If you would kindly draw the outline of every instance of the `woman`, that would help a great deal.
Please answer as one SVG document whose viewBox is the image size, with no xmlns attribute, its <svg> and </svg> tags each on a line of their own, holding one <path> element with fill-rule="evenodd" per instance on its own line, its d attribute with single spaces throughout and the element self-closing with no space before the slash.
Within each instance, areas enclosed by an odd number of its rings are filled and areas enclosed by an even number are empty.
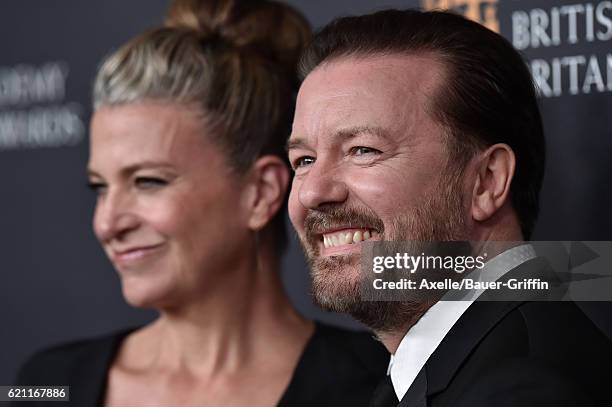
<svg viewBox="0 0 612 407">
<path fill-rule="evenodd" d="M 289 133 L 296 85 L 295 66 L 300 50 L 309 37 L 308 25 L 299 14 L 287 6 L 269 1 L 174 1 L 164 25 L 132 40 L 103 62 L 95 82 L 89 169 L 90 186 L 98 193 L 93 230 L 120 275 L 124 297 L 133 306 L 158 309 L 160 318 L 143 328 L 43 351 L 32 359 L 21 372 L 20 384 L 71 385 L 71 403 L 80 406 L 180 406 L 366 405 L 377 380 L 384 375 L 386 356 L 381 347 L 365 334 L 355 334 L 307 321 L 295 311 L 282 289 L 279 274 L 279 255 L 286 241 L 282 210 L 290 176 L 283 158 L 285 139 Z"/>
</svg>

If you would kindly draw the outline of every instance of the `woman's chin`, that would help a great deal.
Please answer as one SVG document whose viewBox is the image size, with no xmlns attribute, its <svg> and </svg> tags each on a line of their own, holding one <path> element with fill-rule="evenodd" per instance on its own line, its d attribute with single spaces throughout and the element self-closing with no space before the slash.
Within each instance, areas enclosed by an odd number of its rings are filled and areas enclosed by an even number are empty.
<svg viewBox="0 0 612 407">
<path fill-rule="evenodd" d="M 156 309 L 161 309 L 169 306 L 171 302 L 172 292 L 166 287 L 155 286 L 139 283 L 141 284 L 131 284 L 124 281 L 122 283 L 122 290 L 125 301 L 130 305 L 137 308 Z"/>
</svg>

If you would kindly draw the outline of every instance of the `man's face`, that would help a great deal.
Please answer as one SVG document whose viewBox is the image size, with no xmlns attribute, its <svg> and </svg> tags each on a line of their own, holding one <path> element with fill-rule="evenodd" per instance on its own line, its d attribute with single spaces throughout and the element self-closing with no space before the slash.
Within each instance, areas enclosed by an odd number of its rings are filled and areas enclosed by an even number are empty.
<svg viewBox="0 0 612 407">
<path fill-rule="evenodd" d="M 289 158 L 295 174 L 289 200 L 289 216 L 297 231 L 312 269 L 315 297 L 322 306 L 338 311 L 354 313 L 359 304 L 359 284 L 363 279 L 359 256 L 362 240 L 448 240 L 461 238 L 465 224 L 465 214 L 462 196 L 461 176 L 449 164 L 445 131 L 428 113 L 433 97 L 444 80 L 442 65 L 432 57 L 422 56 L 388 55 L 358 58 L 343 58 L 321 65 L 306 78 L 299 92 L 293 129 L 289 144 Z"/>
</svg>

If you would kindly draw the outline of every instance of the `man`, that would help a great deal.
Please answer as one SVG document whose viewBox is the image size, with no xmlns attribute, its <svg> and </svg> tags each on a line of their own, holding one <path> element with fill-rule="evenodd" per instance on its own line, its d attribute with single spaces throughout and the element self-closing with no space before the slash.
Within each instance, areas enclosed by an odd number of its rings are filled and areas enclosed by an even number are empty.
<svg viewBox="0 0 612 407">
<path fill-rule="evenodd" d="M 304 81 L 299 92 L 293 128 L 288 145 L 289 158 L 295 174 L 289 201 L 290 217 L 304 247 L 312 271 L 314 296 L 327 309 L 349 313 L 373 329 L 392 355 L 388 377 L 373 400 L 374 405 L 438 406 L 612 405 L 606 388 L 611 382 L 612 357 L 609 341 L 572 302 L 462 302 L 362 301 L 360 287 L 366 278 L 361 269 L 361 249 L 363 241 L 521 241 L 530 238 L 538 212 L 538 197 L 544 170 L 544 141 L 541 119 L 530 75 L 519 55 L 505 39 L 480 25 L 450 13 L 388 10 L 365 16 L 342 18 L 320 30 L 301 61 Z M 520 245 L 502 253 L 489 262 L 508 274 L 542 267 L 529 245 Z"/>
</svg>

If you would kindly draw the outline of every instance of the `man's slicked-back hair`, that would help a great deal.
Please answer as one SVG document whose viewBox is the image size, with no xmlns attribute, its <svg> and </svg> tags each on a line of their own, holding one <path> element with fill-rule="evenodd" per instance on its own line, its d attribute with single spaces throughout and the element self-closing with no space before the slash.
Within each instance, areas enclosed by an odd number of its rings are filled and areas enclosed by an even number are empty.
<svg viewBox="0 0 612 407">
<path fill-rule="evenodd" d="M 510 191 L 511 203 L 518 216 L 524 239 L 530 239 L 539 210 L 539 193 L 542 184 L 545 162 L 545 142 L 535 89 L 529 70 L 520 55 L 506 39 L 481 25 L 451 12 L 406 10 L 384 10 L 369 15 L 339 18 L 321 29 L 303 54 L 300 64 L 300 72 L 303 78 L 319 66 L 339 58 L 376 56 L 388 54 L 429 55 L 442 63 L 445 78 L 427 109 L 428 113 L 448 130 L 451 159 L 463 168 L 475 152 L 497 143 L 505 143 L 511 147 L 516 157 L 516 168 Z"/>
</svg>

